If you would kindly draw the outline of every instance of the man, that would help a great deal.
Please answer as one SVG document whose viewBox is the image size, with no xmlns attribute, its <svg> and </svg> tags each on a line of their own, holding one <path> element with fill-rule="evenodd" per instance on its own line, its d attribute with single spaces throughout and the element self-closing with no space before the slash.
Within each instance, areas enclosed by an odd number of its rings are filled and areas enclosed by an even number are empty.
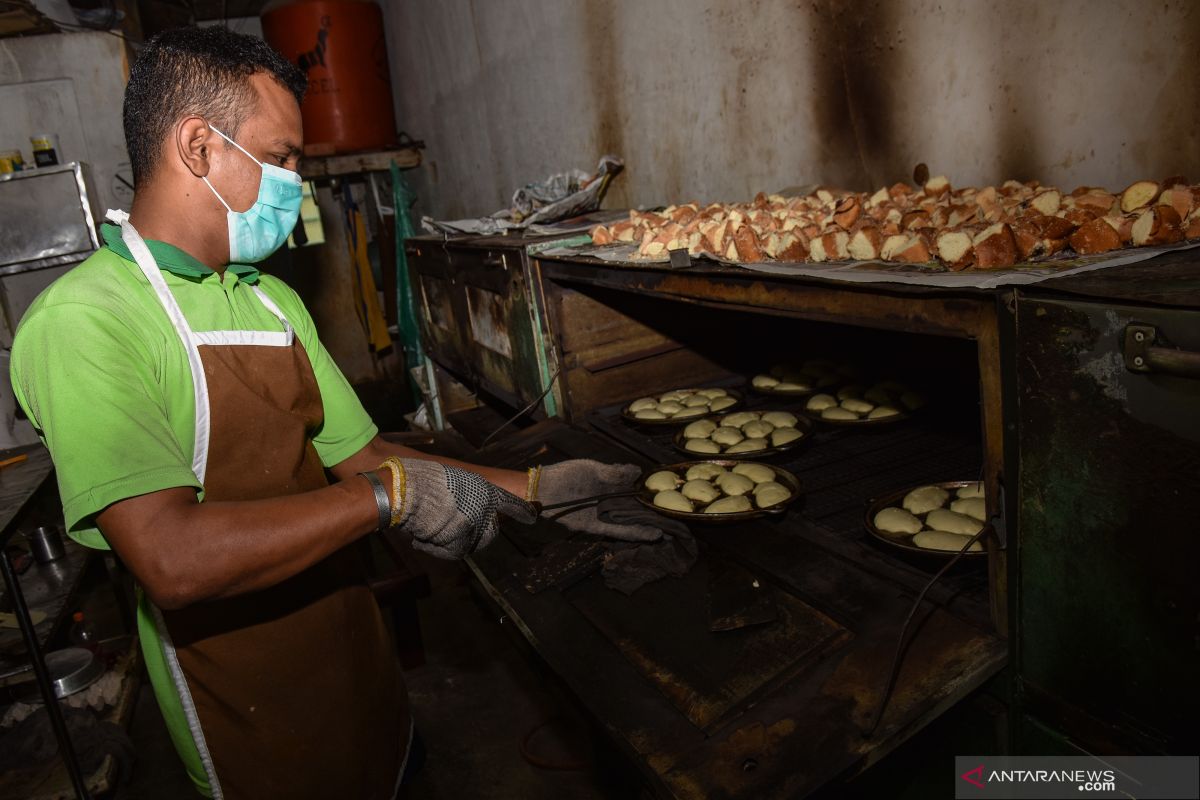
<svg viewBox="0 0 1200 800">
<path fill-rule="evenodd" d="M 379 612 L 348 546 L 379 527 L 398 526 L 412 535 L 415 547 L 445 557 L 462 557 L 495 537 L 498 513 L 529 523 L 536 515 L 533 499 L 548 503 L 626 486 L 637 470 L 576 460 L 525 474 L 460 464 L 385 443 L 320 342 L 304 306 L 291 289 L 252 266 L 282 245 L 299 215 L 302 75 L 261 41 L 216 28 L 169 31 L 148 41 L 132 69 L 124 106 L 124 127 L 136 188 L 131 211 L 103 228 L 105 247 L 47 289 L 26 313 L 13 346 L 12 375 L 16 395 L 53 455 L 68 531 L 82 544 L 116 550 L 140 586 L 138 622 L 148 669 L 171 736 L 200 792 L 217 798 L 387 798 L 396 795 L 412 731 L 407 704 Z M 604 526 L 591 511 L 568 516 L 567 527 L 630 538 L 655 538 L 654 528 Z"/>
</svg>

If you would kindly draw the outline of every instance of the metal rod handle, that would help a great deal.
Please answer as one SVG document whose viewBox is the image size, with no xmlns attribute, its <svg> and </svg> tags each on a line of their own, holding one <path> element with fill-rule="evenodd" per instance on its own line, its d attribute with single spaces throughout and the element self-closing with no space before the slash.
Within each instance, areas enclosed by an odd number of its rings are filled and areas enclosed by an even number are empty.
<svg viewBox="0 0 1200 800">
<path fill-rule="evenodd" d="M 1130 371 L 1144 373 L 1157 373 L 1189 378 L 1200 378 L 1200 352 L 1161 346 L 1157 346 L 1155 342 L 1161 342 L 1163 338 L 1156 327 L 1150 325 L 1130 324 L 1125 329 L 1123 353 L 1126 366 Z"/>
</svg>

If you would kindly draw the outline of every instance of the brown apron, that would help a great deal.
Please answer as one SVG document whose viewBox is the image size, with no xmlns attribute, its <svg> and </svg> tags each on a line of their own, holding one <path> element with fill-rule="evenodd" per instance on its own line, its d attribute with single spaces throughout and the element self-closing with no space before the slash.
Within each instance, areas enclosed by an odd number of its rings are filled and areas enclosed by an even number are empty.
<svg viewBox="0 0 1200 800">
<path fill-rule="evenodd" d="M 366 583 L 362 566 L 351 548 L 344 548 L 303 572 L 268 589 L 161 614 L 188 692 L 182 699 L 215 797 L 228 799 L 309 798 L 393 798 L 412 730 L 406 697 L 379 608 Z M 328 483 L 310 438 L 323 420 L 321 397 L 310 362 L 279 309 L 255 286 L 258 297 L 280 318 L 286 333 L 220 332 L 182 335 L 191 357 L 198 355 L 205 392 L 197 391 L 197 473 L 202 479 L 206 501 L 239 501 L 271 498 L 318 489 Z M 124 238 L 178 328 L 186 325 L 155 264 L 135 231 L 124 222 Z M 200 402 L 207 393 L 207 434 Z"/>
</svg>

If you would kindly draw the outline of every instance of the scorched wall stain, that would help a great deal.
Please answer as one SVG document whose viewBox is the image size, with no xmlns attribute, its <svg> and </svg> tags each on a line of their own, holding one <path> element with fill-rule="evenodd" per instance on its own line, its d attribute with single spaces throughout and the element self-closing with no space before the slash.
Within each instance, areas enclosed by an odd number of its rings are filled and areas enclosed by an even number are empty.
<svg viewBox="0 0 1200 800">
<path fill-rule="evenodd" d="M 601 153 L 617 152 L 628 165 L 610 191 L 608 206 L 747 199 L 755 192 L 818 182 L 864 189 L 910 178 L 913 165 L 922 161 L 960 186 L 1029 177 L 1071 188 L 1082 183 L 1119 189 L 1138 178 L 1200 173 L 1200 73 L 1190 68 L 1200 47 L 1200 9 L 1187 2 L 1146 3 L 1138 0 L 985 3 L 926 0 L 812 0 L 788 3 L 765 0 L 592 0 L 566 4 L 543 0 L 510 0 L 502 4 L 447 0 L 384 3 L 400 127 L 429 144 L 427 158 L 438 163 L 436 183 L 421 169 L 412 174 L 423 212 L 439 216 L 489 213 L 506 204 L 515 187 L 553 171 L 574 167 L 591 169 Z"/>
</svg>

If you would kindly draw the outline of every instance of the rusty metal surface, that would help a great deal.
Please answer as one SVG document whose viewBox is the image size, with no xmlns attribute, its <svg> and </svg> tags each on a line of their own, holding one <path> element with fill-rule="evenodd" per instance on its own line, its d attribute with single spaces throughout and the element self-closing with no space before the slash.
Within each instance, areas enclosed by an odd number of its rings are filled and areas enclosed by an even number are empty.
<svg viewBox="0 0 1200 800">
<path fill-rule="evenodd" d="M 865 536 L 855 518 L 853 540 L 834 544 L 852 532 L 838 525 L 836 513 L 824 517 L 834 528 L 795 511 L 779 522 L 753 521 L 731 529 L 697 530 L 702 559 L 689 577 L 653 584 L 627 598 L 604 589 L 595 576 L 561 592 L 528 593 L 521 579 L 522 569 L 565 532 L 550 523 L 505 531 L 490 548 L 472 557 L 471 565 L 489 599 L 643 771 L 659 796 L 682 798 L 779 798 L 804 796 L 829 781 L 865 766 L 993 675 L 1005 664 L 1007 646 L 989 627 L 985 576 L 978 571 L 961 577 L 953 593 L 933 592 L 880 729 L 869 739 L 863 733 L 884 687 L 895 637 L 921 580 L 919 570 L 860 540 Z M 605 438 L 547 422 L 522 432 L 504 449 L 493 448 L 488 460 L 510 466 L 580 455 L 645 464 L 657 459 L 654 440 L 641 439 L 644 455 L 633 455 Z M 708 572 L 732 563 L 769 588 L 780 608 L 778 621 L 722 633 L 711 632 Z M 824 489 L 815 486 L 809 500 L 820 509 L 825 494 L 846 488 L 832 477 Z M 888 464 L 886 436 L 874 437 L 881 463 Z M 891 471 L 911 475 L 911 469 L 892 461 Z M 861 483 L 862 502 L 871 491 Z"/>
<path fill-rule="evenodd" d="M 1196 509 L 1200 486 L 1200 379 L 1128 372 L 1122 358 L 1122 333 L 1129 323 L 1154 325 L 1181 348 L 1200 349 L 1200 311 L 1130 306 L 1023 295 L 1018 304 L 1018 370 L 1021 476 L 1019 511 L 1017 665 L 1022 683 L 1113 728 L 1120 728 L 1152 752 L 1191 752 L 1196 744 L 1195 720 L 1200 713 L 1200 691 L 1195 678 L 1200 672 L 1200 584 L 1195 577 L 1200 554 Z"/>
<path fill-rule="evenodd" d="M 697 727 L 710 734 L 721 727 L 720 723 L 741 710 L 818 650 L 833 649 L 853 637 L 846 628 L 795 596 L 769 585 L 767 590 L 779 612 L 775 624 L 713 634 L 706 599 L 713 562 L 721 560 L 707 553 L 685 577 L 648 584 L 630 597 L 610 590 L 599 580 L 586 581 L 565 594 L 565 600 L 580 611 L 583 617 L 596 626 L 652 687 L 664 694 L 675 708 Z"/>
<path fill-rule="evenodd" d="M 713 632 L 730 631 L 771 622 L 777 619 L 779 611 L 773 590 L 759 581 L 754 575 L 743 568 L 726 560 L 719 560 L 710 565 L 709 584 L 709 630 Z"/>
<path fill-rule="evenodd" d="M 1100 271 L 1053 279 L 1038 285 L 1035 293 L 1041 296 L 1057 293 L 1134 304 L 1144 304 L 1193 309 L 1200 309 L 1200 250 L 1185 250 L 1160 255 L 1151 260 Z"/>
<path fill-rule="evenodd" d="M 478 387 L 511 407 L 523 406 L 537 398 L 544 389 L 538 349 L 546 339 L 535 328 L 531 305 L 538 291 L 529 284 L 529 263 L 523 246 L 530 241 L 519 237 L 470 237 L 446 239 L 438 237 L 414 237 L 405 242 L 422 312 L 422 335 L 433 358 L 473 387 Z"/>
<path fill-rule="evenodd" d="M 635 291 L 649 291 L 697 303 L 714 302 L 729 306 L 738 305 L 761 311 L 822 313 L 842 321 L 863 303 L 857 323 L 886 329 L 902 325 L 904 330 L 921 330 L 949 335 L 972 335 L 977 329 L 974 312 L 1004 290 L 960 288 L 951 289 L 900 284 L 856 284 L 813 277 L 760 273 L 732 266 L 697 261 L 689 268 L 677 269 L 658 264 L 615 264 L 584 257 L 540 257 L 544 278 Z"/>
</svg>

